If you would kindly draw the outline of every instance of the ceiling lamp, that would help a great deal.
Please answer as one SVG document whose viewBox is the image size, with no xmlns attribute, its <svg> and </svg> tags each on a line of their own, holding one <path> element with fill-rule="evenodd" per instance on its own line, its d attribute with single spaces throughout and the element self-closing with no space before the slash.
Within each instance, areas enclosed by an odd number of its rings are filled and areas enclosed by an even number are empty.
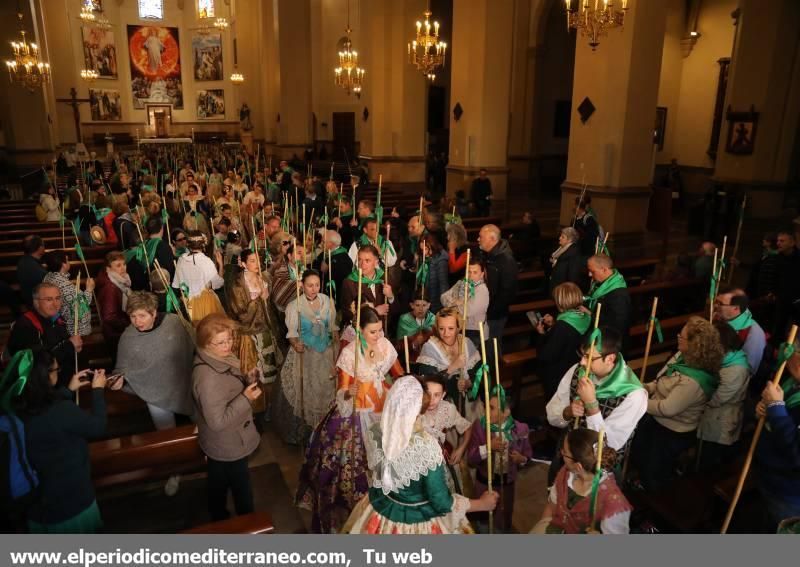
<svg viewBox="0 0 800 567">
<path fill-rule="evenodd" d="M 236 70 L 236 67 L 230 77 L 230 81 L 235 85 L 239 85 L 243 83 L 245 79 L 243 75 Z"/>
<path fill-rule="evenodd" d="M 13 59 L 6 60 L 6 64 L 9 75 L 9 79 L 12 84 L 16 83 L 31 91 L 35 90 L 50 81 L 50 64 L 45 62 L 41 58 L 37 44 L 28 42 L 23 24 L 23 15 L 18 5 L 17 17 L 19 21 L 21 41 L 11 41 L 13 53 Z"/>
<path fill-rule="evenodd" d="M 363 82 L 365 74 L 365 70 L 358 65 L 358 52 L 353 49 L 352 42 L 350 38 L 352 31 L 350 27 L 350 17 L 349 0 L 347 1 L 347 22 L 346 35 L 340 39 L 337 45 L 339 47 L 338 56 L 338 67 L 334 68 L 335 82 L 336 86 L 343 88 L 348 95 L 352 92 L 359 98 L 362 90 Z"/>
<path fill-rule="evenodd" d="M 91 69 L 82 69 L 80 72 L 81 79 L 89 83 L 93 83 L 97 79 L 99 78 L 99 72 L 95 70 Z"/>
<path fill-rule="evenodd" d="M 581 30 L 582 35 L 590 39 L 589 44 L 594 52 L 598 46 L 600 36 L 606 36 L 609 29 L 623 26 L 625 15 L 628 9 L 626 0 L 619 0 L 621 7 L 617 8 L 614 0 L 603 0 L 601 8 L 597 0 L 591 6 L 589 0 L 578 0 L 578 9 L 573 9 L 574 0 L 565 0 L 567 17 L 567 29 Z"/>
<path fill-rule="evenodd" d="M 432 13 L 430 9 L 430 0 L 424 13 L 425 22 L 416 21 L 416 39 L 408 44 L 408 52 L 409 62 L 431 81 L 435 79 L 435 70 L 445 65 L 447 44 L 439 40 L 439 21 L 434 21 L 432 27 L 430 20 Z"/>
</svg>

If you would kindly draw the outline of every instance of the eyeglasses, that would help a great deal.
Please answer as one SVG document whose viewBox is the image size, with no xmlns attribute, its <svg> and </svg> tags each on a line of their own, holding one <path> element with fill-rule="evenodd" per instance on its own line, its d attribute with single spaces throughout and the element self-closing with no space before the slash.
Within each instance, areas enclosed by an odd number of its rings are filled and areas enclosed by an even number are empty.
<svg viewBox="0 0 800 567">
<path fill-rule="evenodd" d="M 174 239 L 178 242 L 182 241 L 186 241 L 187 239 L 188 238 L 184 236 L 180 236 L 182 237 L 178 237 Z"/>
<path fill-rule="evenodd" d="M 282 241 L 282 245 L 285 246 L 290 245 L 291 243 L 291 241 Z"/>
<path fill-rule="evenodd" d="M 723 307 L 730 306 L 733 304 L 729 303 L 723 303 L 720 301 L 715 301 L 714 304 L 717 307 Z"/>
<path fill-rule="evenodd" d="M 582 360 L 588 356 L 588 353 L 585 352 L 580 349 L 579 348 L 576 352 L 580 360 L 581 359 Z M 604 358 L 603 355 L 592 357 L 591 362 Z"/>
<path fill-rule="evenodd" d="M 230 344 L 233 344 L 234 340 L 233 338 L 229 338 L 219 341 L 211 342 L 210 344 L 218 347 Z"/>
</svg>

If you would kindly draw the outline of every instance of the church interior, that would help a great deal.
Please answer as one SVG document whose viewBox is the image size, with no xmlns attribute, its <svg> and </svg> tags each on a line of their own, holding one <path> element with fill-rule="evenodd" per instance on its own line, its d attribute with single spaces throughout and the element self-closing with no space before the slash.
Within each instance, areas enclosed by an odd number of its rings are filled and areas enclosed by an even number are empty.
<svg viewBox="0 0 800 567">
<path fill-rule="evenodd" d="M 511 491 L 513 515 L 489 521 L 489 530 L 527 535 L 552 504 L 550 465 L 562 442 L 550 416 L 553 392 L 543 379 L 536 349 L 543 350 L 531 314 L 556 313 L 550 277 L 574 230 L 579 207 L 598 220 L 589 254 L 612 256 L 615 272 L 624 275 L 632 308 L 624 337 L 625 360 L 634 376 L 655 381 L 698 316 L 712 320 L 725 287 L 748 291 L 751 309 L 788 376 L 793 366 L 780 356 L 791 324 L 800 321 L 799 296 L 779 280 L 800 274 L 800 252 L 793 244 L 774 291 L 763 292 L 758 274 L 769 255 L 783 255 L 780 239 L 791 237 L 800 247 L 800 3 L 797 0 L 5 0 L 0 2 L 0 47 L 9 77 L 0 77 L 0 344 L 12 344 L 16 317 L 25 312 L 25 283 L 17 274 L 30 234 L 40 237 L 46 250 L 70 249 L 66 274 L 77 290 L 110 266 L 108 252 L 126 249 L 105 240 L 118 227 L 103 223 L 96 209 L 122 214 L 109 197 L 128 193 L 131 208 L 148 209 L 147 191 L 163 201 L 166 227 L 196 228 L 183 219 L 183 205 L 168 210 L 165 186 L 183 194 L 187 171 L 204 178 L 200 198 L 205 197 L 207 256 L 216 262 L 216 201 L 225 195 L 203 194 L 216 174 L 237 188 L 260 184 L 267 197 L 226 223 L 244 235 L 240 250 L 266 251 L 264 274 L 272 251 L 266 234 L 271 214 L 304 252 L 296 280 L 306 268 L 307 232 L 320 231 L 319 251 L 312 234 L 308 252 L 326 266 L 326 240 L 337 207 L 339 232 L 342 232 L 342 196 L 362 220 L 357 198 L 370 200 L 381 232 L 398 251 L 396 267 L 378 244 L 397 317 L 415 301 L 419 274 L 406 278 L 405 241 L 414 262 L 413 218 L 436 234 L 426 211 L 440 218 L 446 254 L 451 223 L 458 223 L 473 257 L 483 252 L 486 225 L 496 228 L 515 259 L 513 297 L 506 298 L 500 329 L 502 351 L 482 353 L 499 390 L 502 381 L 514 420 L 529 427 L 531 454 L 526 456 Z M 105 391 L 106 433 L 88 443 L 93 487 L 106 533 L 316 533 L 317 518 L 295 501 L 305 474 L 308 439 L 288 444 L 276 428 L 269 404 L 275 404 L 285 368 L 276 383 L 262 383 L 262 403 L 254 412 L 260 444 L 247 458 L 254 511 L 218 524 L 206 509 L 206 445 L 198 443 L 194 420 L 180 418 L 172 429 L 157 428 L 148 404 L 125 388 Z M 653 491 L 628 481 L 627 459 L 616 481 L 631 504 L 630 533 L 743 533 L 762 531 L 759 513 L 764 498 L 757 467 L 747 476 L 745 455 L 752 455 L 766 418 L 755 415 L 763 389 L 774 369 L 752 369 L 748 394 L 738 400 L 740 428 L 728 459 L 709 470 L 700 466 L 704 442 L 695 436 L 670 465 L 678 472 Z M 117 359 L 94 298 L 87 315 L 89 330 L 75 351 L 75 370 L 105 368 L 110 377 Z M 333 183 L 315 222 L 290 188 L 296 174 L 321 188 Z M 52 186 L 56 216 L 39 217 L 40 194 Z M 784 529 L 800 526 L 800 487 L 795 476 L 791 497 L 794 522 Z M 133 220 L 147 269 L 145 219 Z M 105 232 L 79 225 L 86 208 Z M 93 409 L 89 387 L 79 390 L 79 408 Z M 288 317 L 289 308 L 266 304 L 265 315 Z M 95 207 L 91 195 L 108 188 L 109 204 Z M 165 494 L 164 482 L 180 477 L 180 488 Z M 476 187 L 489 187 L 490 197 L 476 201 Z M 394 342 L 398 364 L 403 365 L 403 341 Z M 630 469 L 639 471 L 634 437 Z"/>
</svg>

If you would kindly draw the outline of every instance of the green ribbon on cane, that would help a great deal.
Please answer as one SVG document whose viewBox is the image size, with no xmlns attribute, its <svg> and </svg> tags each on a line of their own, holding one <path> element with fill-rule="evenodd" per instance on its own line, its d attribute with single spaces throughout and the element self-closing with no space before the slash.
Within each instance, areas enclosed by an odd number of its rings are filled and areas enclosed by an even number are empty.
<svg viewBox="0 0 800 567">
<path fill-rule="evenodd" d="M 659 319 L 656 317 L 651 317 L 650 320 L 651 324 L 654 325 L 654 329 L 657 339 L 659 343 L 664 343 L 663 332 Z"/>
<path fill-rule="evenodd" d="M 594 328 L 590 334 L 587 341 L 589 345 L 594 345 L 596 350 L 600 344 L 601 346 L 602 338 L 602 334 L 599 328 Z M 578 370 L 578 374 L 579 378 L 587 377 L 587 368 L 591 366 L 591 361 L 588 361 L 587 366 L 580 366 Z M 586 351 L 587 355 L 588 357 L 588 351 Z"/>
<path fill-rule="evenodd" d="M 789 344 L 784 342 L 778 348 L 777 358 L 775 370 L 782 364 L 788 361 L 795 353 L 795 348 L 793 344 Z"/>
<path fill-rule="evenodd" d="M 336 304 L 336 294 L 337 292 L 336 287 L 336 283 L 334 280 L 330 280 L 326 283 L 326 287 L 329 291 L 330 296 L 335 304 Z"/>
<path fill-rule="evenodd" d="M 424 287 L 428 284 L 430 265 L 430 260 L 426 259 L 422 264 L 417 271 L 416 276 L 416 282 L 418 287 Z"/>
<path fill-rule="evenodd" d="M 33 364 L 33 354 L 31 349 L 24 349 L 13 355 L 0 380 L 0 407 L 8 411 L 10 408 L 10 403 L 12 399 L 20 395 L 26 384 L 30 374 Z"/>
<path fill-rule="evenodd" d="M 490 370 L 488 364 L 482 364 L 477 368 L 473 382 L 472 388 L 468 395 L 471 401 L 477 399 L 478 393 L 482 382 L 485 377 L 488 381 L 490 378 Z"/>
<path fill-rule="evenodd" d="M 169 313 L 178 313 L 180 310 L 180 302 L 177 297 L 172 287 L 167 287 L 166 292 L 166 311 Z"/>
<path fill-rule="evenodd" d="M 77 301 L 78 318 L 81 319 L 90 312 L 90 305 L 84 293 L 78 293 L 72 303 L 71 310 L 73 313 L 75 310 L 76 303 Z"/>
</svg>

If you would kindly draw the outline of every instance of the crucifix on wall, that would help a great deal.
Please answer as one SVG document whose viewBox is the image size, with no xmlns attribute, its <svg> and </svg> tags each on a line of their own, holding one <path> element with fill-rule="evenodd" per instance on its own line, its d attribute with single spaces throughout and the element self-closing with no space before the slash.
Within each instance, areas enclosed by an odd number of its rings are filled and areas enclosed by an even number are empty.
<svg viewBox="0 0 800 567">
<path fill-rule="evenodd" d="M 89 98 L 81 99 L 77 98 L 77 91 L 73 86 L 70 90 L 70 98 L 57 98 L 56 101 L 66 103 L 72 105 L 76 136 L 76 140 L 78 143 L 82 142 L 80 123 L 80 114 L 79 110 L 80 104 L 90 102 Z"/>
</svg>

